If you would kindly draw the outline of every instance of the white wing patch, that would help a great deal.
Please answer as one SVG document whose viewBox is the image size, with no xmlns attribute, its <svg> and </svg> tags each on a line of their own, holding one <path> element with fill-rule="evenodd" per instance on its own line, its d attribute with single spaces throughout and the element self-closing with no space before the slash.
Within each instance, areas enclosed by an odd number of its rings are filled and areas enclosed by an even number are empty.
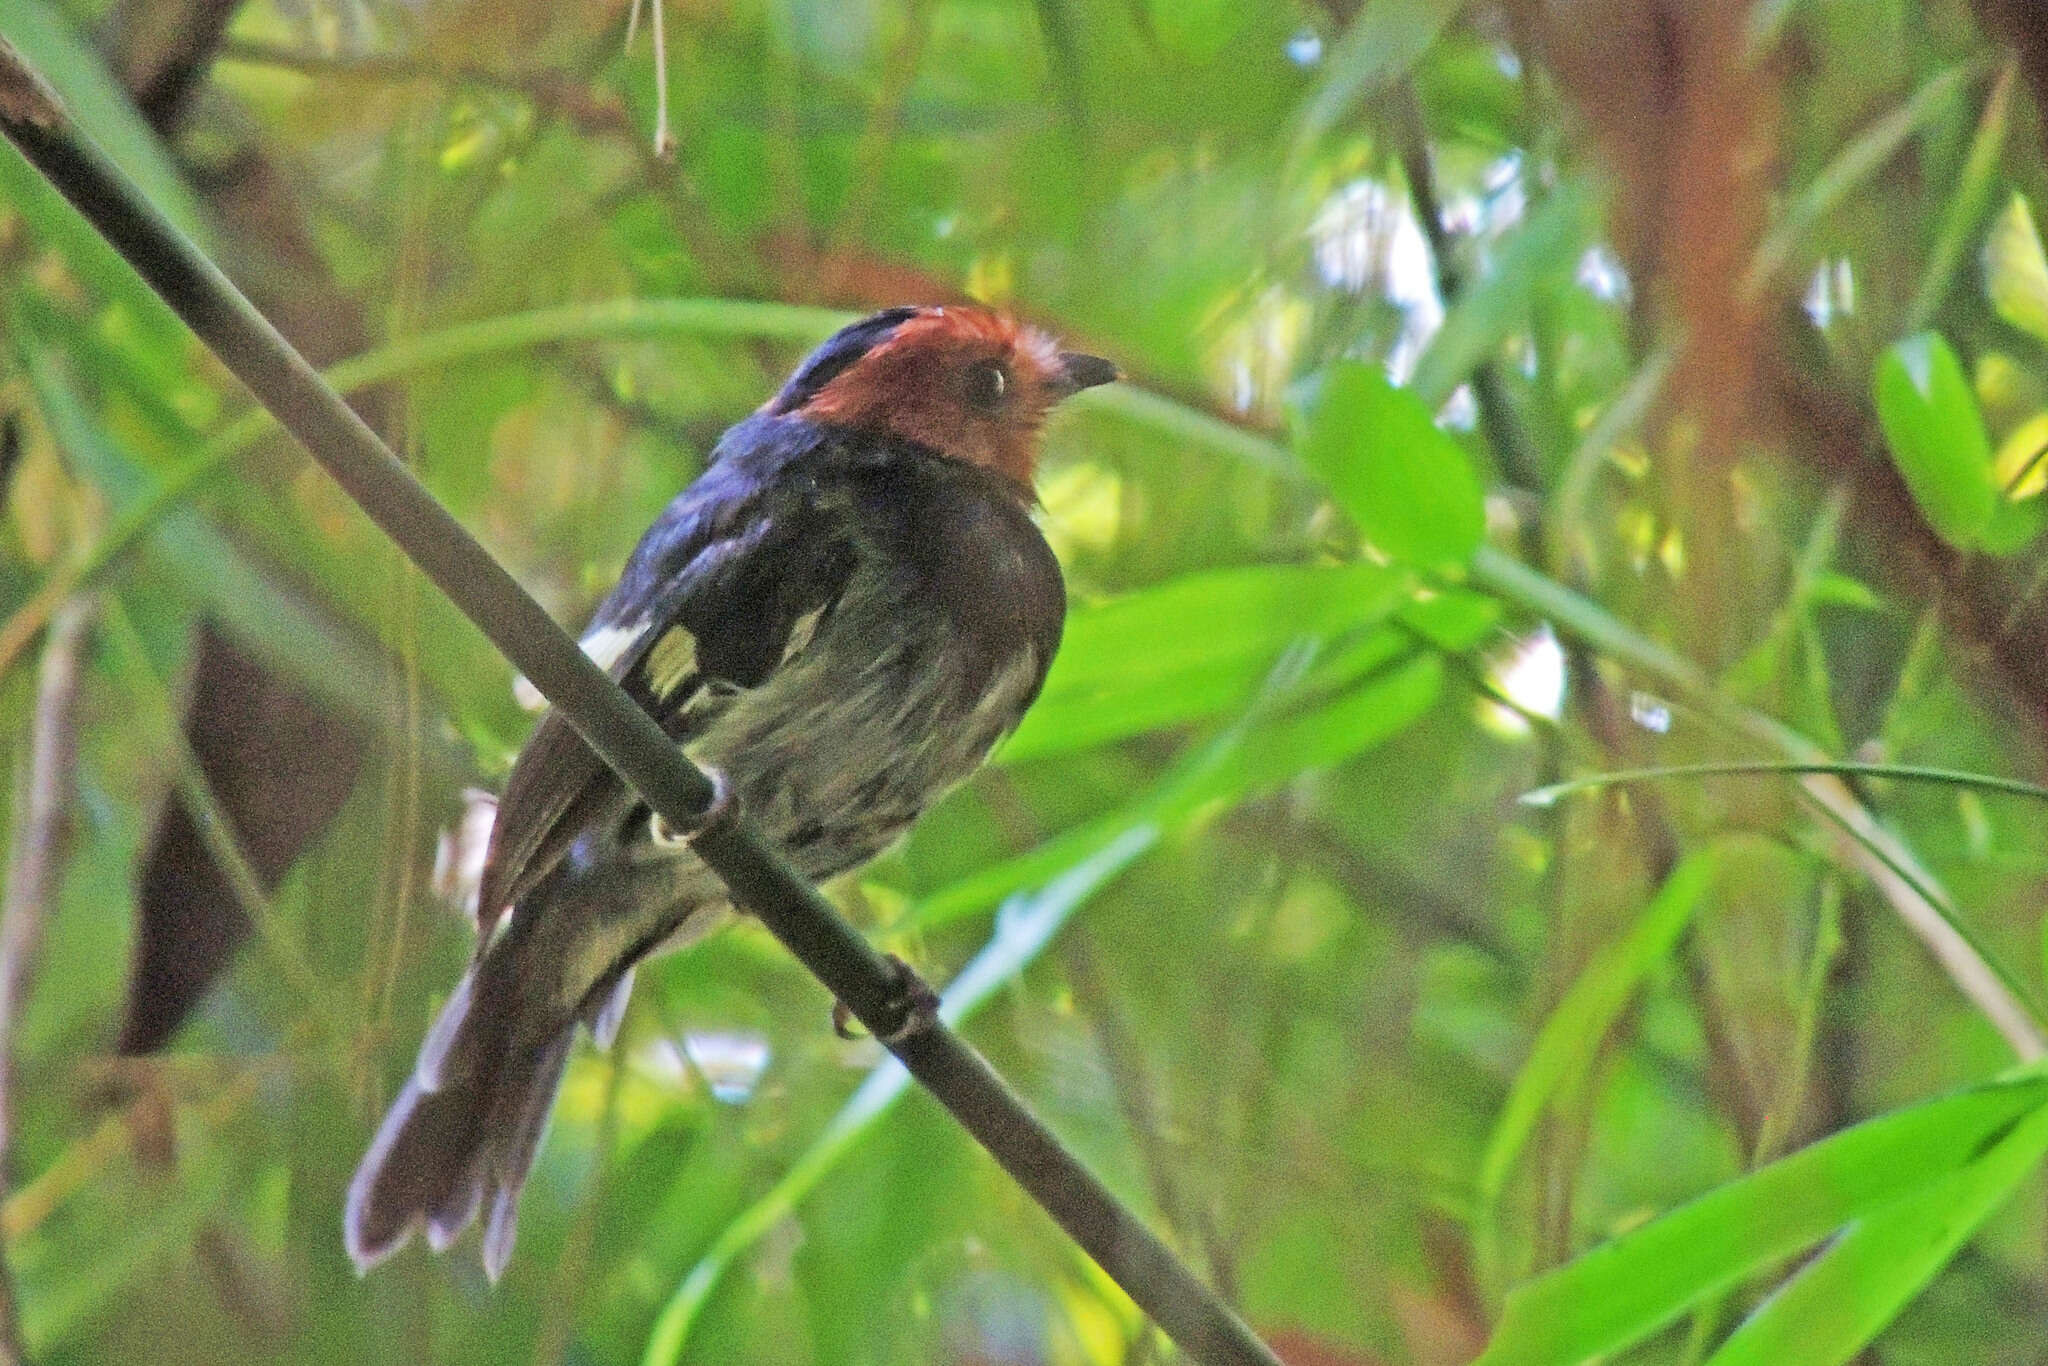
<svg viewBox="0 0 2048 1366">
<path fill-rule="evenodd" d="M 630 626 L 607 626 L 591 630 L 581 640 L 581 648 L 600 668 L 609 671 L 621 656 L 625 654 L 647 629 L 648 622 L 643 619 Z M 522 708 L 535 713 L 546 709 L 547 701 L 527 678 L 520 676 L 515 679 L 513 686 L 514 697 Z"/>
</svg>

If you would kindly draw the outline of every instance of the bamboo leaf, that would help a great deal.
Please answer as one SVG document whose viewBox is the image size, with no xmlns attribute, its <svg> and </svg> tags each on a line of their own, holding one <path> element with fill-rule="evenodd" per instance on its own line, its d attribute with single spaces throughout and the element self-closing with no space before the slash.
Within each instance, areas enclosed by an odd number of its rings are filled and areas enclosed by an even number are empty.
<svg viewBox="0 0 2048 1366">
<path fill-rule="evenodd" d="M 1969 1166 L 1988 1145 L 2000 1142 L 2022 1122 L 2037 1122 L 2048 1099 L 2048 1080 L 2035 1076 L 1965 1090 L 1860 1124 L 1727 1184 L 1510 1292 L 1496 1334 L 1474 1366 L 1569 1366 L 1639 1341 L 1693 1306 L 1772 1263 L 1812 1245 L 1853 1221 L 1879 1212 Z"/>
<path fill-rule="evenodd" d="M 1244 699 L 1286 645 L 1301 638 L 1323 638 L 1377 623 L 1399 606 L 1408 592 L 1408 575 L 1378 565 L 1355 564 L 1339 566 L 1261 566 L 1196 574 L 1073 613 L 1043 692 L 1001 754 L 1007 763 L 1068 752 L 1218 712 Z"/>
<path fill-rule="evenodd" d="M 1710 849 L 1688 856 L 1670 875 L 1627 933 L 1595 955 L 1543 1024 L 1514 1082 L 1487 1144 L 1476 1183 L 1482 1208 L 1495 1204 L 1517 1157 L 1551 1099 L 1583 1078 L 1611 1026 L 1648 973 L 1669 955 L 1718 871 L 1718 855 Z"/>
<path fill-rule="evenodd" d="M 1980 412 L 1958 358 L 1939 334 L 1923 333 L 1893 344 L 1878 361 L 1873 387 L 1879 418 L 1899 471 L 1931 526 L 1946 540 L 1959 548 L 1975 548 L 1991 519 L 1998 493 L 1992 478 L 1993 456 Z"/>
<path fill-rule="evenodd" d="M 2048 340 L 2048 261 L 2031 208 L 2024 196 L 2016 193 L 1994 222 L 1984 247 L 1985 289 L 1996 311 L 2008 322 L 2040 340 Z"/>
<path fill-rule="evenodd" d="M 1428 408 L 1413 394 L 1394 388 L 1375 368 L 1356 362 L 1339 362 L 1304 387 L 1297 410 L 1298 449 L 1304 462 L 1322 478 L 1371 543 L 1393 559 L 1430 571 L 1455 570 L 1469 560 L 1485 530 L 1482 488 L 1463 449 L 1437 427 Z"/>
<path fill-rule="evenodd" d="M 2030 1174 L 2036 1171 L 2048 1146 L 2048 1108 L 2026 1115 L 1977 1160 L 1910 1197 L 1855 1222 L 1766 1301 L 1736 1331 L 1708 1361 L 1708 1366 L 1836 1366 L 1850 1360 L 1896 1317 Z"/>
<path fill-rule="evenodd" d="M 1260 711 L 1279 709 L 1281 716 L 1249 716 L 1181 759 L 1166 779 L 1125 809 L 1066 831 L 1032 850 L 988 866 L 920 901 L 906 917 L 906 928 L 928 929 L 972 915 L 1017 891 L 1042 883 L 1085 856 L 1116 831 L 1143 820 L 1169 832 L 1178 831 L 1205 811 L 1237 802 L 1304 774 L 1348 760 L 1399 733 L 1426 712 L 1442 691 L 1443 665 L 1430 654 L 1400 655 L 1398 636 L 1387 635 L 1392 656 L 1363 651 L 1354 661 L 1370 671 L 1315 705 L 1289 709 L 1284 700 Z"/>
</svg>

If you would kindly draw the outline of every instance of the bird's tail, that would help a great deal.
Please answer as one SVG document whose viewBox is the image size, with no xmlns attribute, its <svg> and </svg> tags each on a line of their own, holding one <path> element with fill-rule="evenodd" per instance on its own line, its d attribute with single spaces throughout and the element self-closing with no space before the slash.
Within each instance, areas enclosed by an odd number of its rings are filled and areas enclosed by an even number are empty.
<svg viewBox="0 0 2048 1366">
<path fill-rule="evenodd" d="M 518 1200 L 553 1107 L 579 1016 L 537 1022 L 518 1018 L 515 974 L 497 971 L 506 955 L 487 953 L 460 981 L 422 1044 L 417 1062 L 356 1172 L 349 1189 L 344 1217 L 345 1247 L 361 1273 L 400 1249 L 422 1225 L 434 1251 L 446 1250 L 483 1209 L 486 1218 L 481 1257 L 487 1274 L 495 1283 L 509 1259 L 515 1238 Z M 589 1019 L 601 1046 L 609 1046 L 631 986 L 630 968 L 598 998 L 604 1004 Z"/>
</svg>

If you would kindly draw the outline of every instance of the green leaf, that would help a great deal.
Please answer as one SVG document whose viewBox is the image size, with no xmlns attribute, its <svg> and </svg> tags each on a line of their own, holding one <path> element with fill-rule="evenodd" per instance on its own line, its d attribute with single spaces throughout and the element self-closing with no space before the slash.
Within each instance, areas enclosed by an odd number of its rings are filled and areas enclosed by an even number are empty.
<svg viewBox="0 0 2048 1366">
<path fill-rule="evenodd" d="M 1457 654 L 1471 650 L 1483 641 L 1497 626 L 1502 615 L 1501 603 L 1491 596 L 1456 587 L 1434 591 L 1409 603 L 1398 614 L 1399 621 L 1446 653 Z"/>
<path fill-rule="evenodd" d="M 1348 760 L 1398 734 L 1428 710 L 1442 691 L 1443 663 L 1434 653 L 1420 653 L 1388 667 L 1322 705 L 1253 728 L 1242 747 L 1203 782 L 1181 793 L 1173 811 L 1191 816 L 1215 802 L 1241 800 L 1303 775 Z"/>
<path fill-rule="evenodd" d="M 1464 566 L 1484 534 L 1485 518 L 1482 489 L 1463 449 L 1436 426 L 1428 408 L 1413 394 L 1394 388 L 1375 367 L 1343 360 L 1309 382 L 1297 411 L 1298 449 L 1301 459 L 1327 483 L 1334 497 L 1356 521 L 1369 542 L 1392 558 L 1432 572 Z"/>
<path fill-rule="evenodd" d="M 1887 609 L 1883 599 L 1867 585 L 1852 577 L 1835 571 L 1824 571 L 1814 576 L 1806 592 L 1806 602 L 1811 605 L 1830 605 L 1871 612 L 1881 612 Z"/>
<path fill-rule="evenodd" d="M 1994 221 L 1984 247 L 1985 289 L 1995 309 L 2006 321 L 2041 340 L 2048 340 L 2048 261 L 2031 208 L 2024 196 L 2016 193 Z"/>
<path fill-rule="evenodd" d="M 1036 848 L 979 870 L 920 901 L 903 920 L 904 929 L 927 929 L 968 916 L 1019 890 L 1040 884 L 1077 862 L 1119 830 L 1145 821 L 1170 834 L 1214 808 L 1231 804 L 1300 776 L 1348 760 L 1397 734 L 1425 713 L 1442 691 L 1443 662 L 1432 653 L 1389 657 L 1379 649 L 1361 649 L 1353 659 L 1367 670 L 1318 704 L 1287 711 L 1284 704 L 1294 700 L 1291 689 L 1281 689 L 1283 696 L 1183 758 L 1164 781 L 1132 805 L 1059 834 Z M 1330 681 L 1324 669 L 1315 669 L 1303 682 L 1321 685 Z"/>
<path fill-rule="evenodd" d="M 1482 642 L 1501 622 L 1501 601 L 1467 588 L 1445 588 L 1424 598 L 1417 598 L 1400 610 L 1401 624 L 1449 655 L 1460 655 Z"/>
<path fill-rule="evenodd" d="M 1725 1185 L 1510 1292 L 1494 1338 L 1474 1366 L 1566 1366 L 1638 1342 L 1686 1310 L 1755 1272 L 1964 1169 L 2023 1120 L 2035 1119 L 2048 1101 L 2048 1079 L 2029 1077 L 1968 1089 L 1857 1125 Z"/>
<path fill-rule="evenodd" d="M 1992 452 L 1979 409 L 1961 365 L 1951 348 L 1937 333 L 1922 333 L 1893 344 L 1880 358 L 1873 383 L 1879 420 L 1900 472 L 1929 523 L 1948 542 L 1960 548 L 1976 548 L 1991 518 L 1999 495 L 1992 476 Z"/>
<path fill-rule="evenodd" d="M 1001 754 L 1009 762 L 1073 751 L 1214 713 L 1243 700 L 1288 644 L 1304 638 L 1322 638 L 1381 621 L 1404 601 L 1410 585 L 1406 573 L 1360 562 L 1338 566 L 1260 566 L 1195 574 L 1073 613 L 1042 695 Z"/>
<path fill-rule="evenodd" d="M 1980 547 L 1989 554 L 2012 555 L 2028 547 L 2048 523 L 2048 503 L 2038 497 L 2022 500 L 1999 499 L 1980 537 Z"/>
<path fill-rule="evenodd" d="M 1929 1185 L 1925 1190 L 1856 1222 L 1758 1308 L 1709 1360 L 1708 1366 L 1837 1366 L 1855 1356 L 1910 1302 L 1990 1215 L 2005 1203 L 2048 1151 L 2048 1107 L 2027 1115 L 1977 1161 Z"/>
<path fill-rule="evenodd" d="M 1676 867 L 1627 933 L 1596 954 L 1543 1024 L 1512 1086 L 1482 1158 L 1477 1184 L 1481 1205 L 1489 1207 L 1497 1200 L 1516 1159 L 1550 1099 L 1581 1082 L 1613 1023 L 1650 970 L 1669 955 L 1718 869 L 1718 854 L 1710 848 L 1690 855 Z"/>
</svg>

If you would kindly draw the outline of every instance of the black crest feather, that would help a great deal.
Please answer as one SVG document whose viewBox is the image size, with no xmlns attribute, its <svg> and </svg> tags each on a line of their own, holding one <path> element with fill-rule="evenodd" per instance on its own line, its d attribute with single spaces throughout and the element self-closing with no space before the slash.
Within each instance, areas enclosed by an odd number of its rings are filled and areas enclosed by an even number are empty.
<svg viewBox="0 0 2048 1366">
<path fill-rule="evenodd" d="M 844 327 L 818 346 L 792 375 L 766 409 L 771 414 L 785 414 L 801 408 L 836 377 L 877 346 L 888 339 L 900 325 L 917 315 L 920 310 L 915 307 L 895 307 L 883 310 Z"/>
</svg>

